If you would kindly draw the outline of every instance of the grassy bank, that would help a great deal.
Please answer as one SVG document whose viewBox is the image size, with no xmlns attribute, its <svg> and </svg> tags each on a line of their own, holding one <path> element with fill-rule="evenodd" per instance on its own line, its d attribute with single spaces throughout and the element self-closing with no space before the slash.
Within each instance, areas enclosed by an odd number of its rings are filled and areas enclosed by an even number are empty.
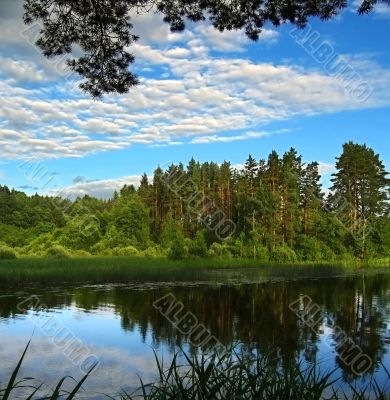
<svg viewBox="0 0 390 400">
<path fill-rule="evenodd" d="M 60 259 L 40 258 L 22 258 L 11 260 L 0 260 L 0 284 L 9 284 L 36 283 L 44 284 L 51 283 L 90 283 L 94 284 L 103 283 L 152 282 L 179 281 L 177 282 L 202 281 L 251 281 L 263 278 L 316 278 L 358 273 L 369 271 L 386 270 L 389 264 L 387 259 L 382 262 L 354 264 L 340 263 L 305 264 L 287 265 L 269 264 L 251 259 L 217 258 L 204 258 L 181 260 L 172 260 L 165 258 L 113 257 L 93 257 Z"/>
<path fill-rule="evenodd" d="M 243 400 L 262 399 L 268 400 L 303 399 L 319 400 L 326 398 L 330 400 L 345 399 L 359 400 L 375 398 L 383 400 L 388 399 L 390 385 L 380 386 L 373 378 L 367 379 L 363 389 L 354 384 L 341 386 L 341 378 L 334 378 L 335 370 L 328 372 L 321 372 L 318 363 L 305 368 L 299 363 L 281 367 L 270 358 L 251 354 L 239 354 L 231 350 L 220 356 L 216 353 L 208 356 L 193 356 L 183 353 L 184 361 L 179 361 L 177 352 L 172 361 L 167 367 L 161 363 L 156 353 L 156 364 L 159 375 L 155 383 L 144 383 L 141 376 L 141 386 L 132 393 L 115 388 L 112 393 L 105 393 L 106 398 L 121 400 L 164 400 L 173 399 L 192 400 L 207 399 L 212 400 L 239 399 Z M 28 344 L 4 389 L 0 387 L 0 400 L 8 400 L 14 398 L 27 399 L 36 398 L 72 400 L 77 397 L 85 380 L 94 378 L 90 374 L 96 366 L 92 366 L 91 370 L 78 382 L 74 383 L 70 391 L 63 389 L 66 378 L 59 379 L 59 384 L 43 397 L 38 397 L 43 384 L 41 380 L 35 385 L 35 380 L 31 378 L 19 379 L 18 375 L 28 348 Z M 382 366 L 390 381 L 390 374 L 383 364 Z M 91 397 L 95 397 L 96 393 L 90 392 Z"/>
</svg>

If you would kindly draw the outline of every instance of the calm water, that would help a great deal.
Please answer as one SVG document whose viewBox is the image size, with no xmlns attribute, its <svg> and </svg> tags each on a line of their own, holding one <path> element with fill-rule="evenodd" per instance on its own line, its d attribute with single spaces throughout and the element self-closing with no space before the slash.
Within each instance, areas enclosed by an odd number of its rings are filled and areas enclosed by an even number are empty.
<svg viewBox="0 0 390 400">
<path fill-rule="evenodd" d="M 4 383 L 16 363 L 28 340 L 33 336 L 31 344 L 20 376 L 34 376 L 52 384 L 65 374 L 80 378 L 80 360 L 70 360 L 64 347 L 68 340 L 78 338 L 80 346 L 85 346 L 83 356 L 92 356 L 100 360 L 100 365 L 87 382 L 88 398 L 94 398 L 89 390 L 111 394 L 123 387 L 137 387 L 140 375 L 145 381 L 152 380 L 156 374 L 153 349 L 167 361 L 178 344 L 191 352 L 191 347 L 186 336 L 177 331 L 168 320 L 153 307 L 153 302 L 170 292 L 184 304 L 184 311 L 191 311 L 223 345 L 241 342 L 250 351 L 276 355 L 281 366 L 300 360 L 304 363 L 319 362 L 324 370 L 338 368 L 336 375 L 346 381 L 364 384 L 373 373 L 381 384 L 387 381 L 381 363 L 390 368 L 390 274 L 373 276 L 238 285 L 136 286 L 111 286 L 64 288 L 24 288 L 17 292 L 0 288 L 0 383 Z M 341 360 L 334 332 L 336 326 L 347 334 L 374 363 L 363 378 L 357 378 L 348 366 Z M 320 306 L 318 323 L 310 328 L 289 309 L 289 304 L 305 295 Z M 18 307 L 19 303 L 35 294 L 39 300 L 31 300 Z M 94 358 L 90 357 L 83 368 Z"/>
</svg>

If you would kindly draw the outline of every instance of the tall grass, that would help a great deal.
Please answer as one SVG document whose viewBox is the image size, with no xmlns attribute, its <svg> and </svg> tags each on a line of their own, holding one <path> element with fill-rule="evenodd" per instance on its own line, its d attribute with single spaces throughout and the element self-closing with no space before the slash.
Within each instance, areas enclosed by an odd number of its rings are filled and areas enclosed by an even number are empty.
<svg viewBox="0 0 390 400">
<path fill-rule="evenodd" d="M 42 400 L 70 400 L 74 399 L 85 381 L 95 368 L 96 365 L 91 367 L 90 369 L 79 382 L 77 382 L 73 389 L 70 391 L 63 390 L 63 385 L 66 379 L 71 377 L 62 377 L 57 384 L 51 391 L 51 392 L 42 397 L 39 393 L 44 384 L 42 383 L 35 385 L 34 384 L 35 379 L 31 377 L 23 378 L 18 380 L 18 375 L 24 359 L 31 341 L 31 339 L 27 344 L 15 368 L 12 373 L 8 382 L 4 388 L 0 388 L 0 400 L 11 400 L 22 395 L 15 394 L 20 389 L 26 392 L 25 399 L 28 400 L 34 399 L 39 397 Z"/>
<path fill-rule="evenodd" d="M 207 357 L 204 354 L 200 356 L 184 354 L 184 363 L 180 363 L 178 353 L 174 355 L 170 364 L 166 368 L 155 353 L 155 358 L 158 371 L 158 378 L 156 382 L 146 384 L 140 379 L 140 386 L 133 394 L 123 391 L 116 394 L 104 394 L 107 398 L 119 400 L 253 400 L 257 399 L 270 400 L 296 400 L 345 399 L 360 400 L 367 399 L 388 400 L 390 396 L 389 387 L 379 387 L 375 380 L 371 380 L 363 389 L 359 389 L 351 384 L 345 389 L 341 389 L 337 379 L 333 379 L 334 371 L 321 373 L 317 364 L 303 369 L 301 364 L 296 364 L 282 368 L 277 366 L 267 357 L 241 355 L 232 350 L 220 355 L 215 353 Z M 25 382 L 33 378 L 24 379 L 17 381 L 17 376 L 27 350 L 28 344 L 6 387 L 0 390 L 0 400 L 6 400 L 14 398 L 15 391 L 20 387 L 27 387 L 31 390 L 24 398 L 29 400 L 35 398 L 42 385 L 34 386 L 25 386 Z M 48 399 L 57 399 L 72 400 L 77 394 L 93 369 L 93 367 L 75 386 L 72 391 L 68 392 L 61 390 L 65 378 L 61 378 L 51 393 L 43 398 Z M 386 372 L 390 383 L 390 374 L 383 365 Z"/>
<path fill-rule="evenodd" d="M 325 264 L 277 265 L 249 259 L 219 258 L 203 258 L 183 260 L 172 260 L 164 258 L 116 257 L 93 257 L 61 259 L 39 258 L 21 258 L 13 260 L 0 260 L 0 284 L 9 284 L 39 283 L 43 284 L 54 283 L 123 283 L 135 281 L 139 282 L 192 281 L 214 281 L 249 280 L 277 278 L 314 278 L 352 274 L 365 270 L 378 271 L 379 266 L 370 267 L 366 266 L 339 265 Z"/>
<path fill-rule="evenodd" d="M 185 361 L 183 365 L 179 363 L 177 353 L 173 358 L 172 362 L 167 368 L 155 357 L 160 377 L 156 383 L 146 384 L 141 380 L 141 386 L 137 393 L 131 394 L 124 392 L 120 395 L 122 400 L 204 400 L 208 399 L 223 400 L 250 400 L 254 399 L 271 400 L 292 400 L 347 399 L 358 400 L 369 399 L 386 400 L 390 399 L 390 386 L 380 387 L 373 378 L 360 390 L 350 383 L 346 389 L 340 389 L 339 380 L 333 378 L 335 370 L 329 372 L 321 373 L 317 364 L 304 368 L 299 363 L 284 368 L 276 367 L 269 357 L 259 356 L 253 358 L 237 354 L 234 349 L 220 356 L 214 354 L 207 358 L 203 355 L 199 357 L 194 356 L 190 357 L 184 352 Z M 384 367 L 390 382 L 390 372 Z"/>
</svg>

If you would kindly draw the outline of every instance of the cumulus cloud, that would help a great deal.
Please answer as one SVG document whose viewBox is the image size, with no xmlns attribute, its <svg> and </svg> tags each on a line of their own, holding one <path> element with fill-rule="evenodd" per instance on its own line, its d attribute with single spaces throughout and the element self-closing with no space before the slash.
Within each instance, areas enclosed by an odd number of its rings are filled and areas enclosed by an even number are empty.
<svg viewBox="0 0 390 400">
<path fill-rule="evenodd" d="M 140 86 L 130 93 L 119 98 L 109 98 L 102 102 L 94 102 L 76 91 L 69 96 L 63 94 L 59 100 L 55 94 L 60 83 L 49 89 L 24 89 L 10 82 L 2 82 L 0 86 L 0 118 L 4 121 L 0 130 L 0 141 L 6 158 L 23 158 L 32 153 L 41 158 L 66 157 L 80 157 L 88 154 L 125 148 L 135 143 L 158 145 L 189 141 L 193 143 L 234 140 L 230 139 L 216 139 L 216 137 L 231 137 L 242 140 L 234 131 L 253 131 L 271 121 L 287 120 L 295 116 L 369 107 L 388 104 L 390 97 L 385 89 L 390 77 L 389 72 L 373 62 L 351 59 L 350 63 L 362 72 L 375 90 L 373 95 L 364 103 L 354 102 L 349 93 L 336 78 L 317 71 L 305 71 L 296 66 L 275 65 L 242 59 L 217 59 L 210 56 L 197 58 L 178 58 L 166 51 L 138 44 L 139 58 L 147 61 L 154 60 L 154 65 L 167 66 L 173 78 L 142 80 Z"/>
<path fill-rule="evenodd" d="M 83 176 L 78 176 L 73 179 L 73 184 L 69 186 L 56 190 L 49 190 L 46 194 L 53 196 L 59 196 L 67 198 L 75 198 L 87 195 L 103 199 L 108 199 L 112 197 L 115 191 L 119 191 L 124 185 L 133 185 L 138 188 L 141 176 L 127 176 L 116 179 L 96 180 L 87 180 Z"/>
<path fill-rule="evenodd" d="M 45 75 L 42 70 L 38 69 L 36 65 L 32 62 L 22 61 L 15 60 L 3 57 L 0 57 L 0 73 L 5 77 L 10 79 L 15 82 L 40 82 L 46 79 Z"/>
<path fill-rule="evenodd" d="M 56 65 L 42 65 L 44 58 L 32 48 L 27 61 L 23 52 L 10 56 L 5 49 L 0 60 L 5 66 L 2 70 L 8 79 L 0 81 L 0 143 L 3 158 L 16 159 L 35 157 L 43 159 L 69 157 L 80 157 L 98 152 L 119 150 L 137 144 L 152 146 L 165 146 L 186 143 L 210 143 L 261 138 L 266 124 L 275 121 L 287 121 L 298 116 L 390 105 L 390 93 L 387 89 L 390 78 L 390 70 L 365 57 L 344 57 L 357 73 L 357 79 L 368 84 L 373 93 L 364 103 L 355 100 L 347 86 L 338 77 L 320 69 L 306 69 L 298 65 L 284 65 L 254 61 L 242 56 L 225 54 L 221 59 L 214 51 L 240 51 L 248 44 L 245 35 L 235 32 L 220 33 L 205 23 L 183 33 L 172 33 L 158 14 L 149 13 L 139 17 L 133 16 L 134 31 L 143 38 L 130 49 L 136 56 L 135 69 L 151 69 L 153 78 L 141 79 L 140 85 L 129 93 L 120 97 L 108 96 L 101 102 L 93 101 L 78 90 L 72 79 L 61 77 Z M 277 40 L 278 34 L 271 30 L 264 30 L 262 39 L 265 43 Z M 39 86 L 22 84 L 27 79 L 38 82 Z M 8 27 L 0 26 L 0 38 Z M 16 18 L 15 14 L 8 11 L 8 18 Z M 45 77 L 50 77 L 50 82 L 44 82 Z M 23 39 L 19 34 L 18 39 L 22 43 Z M 353 86 L 356 82 L 347 83 Z"/>
<path fill-rule="evenodd" d="M 205 43 L 213 50 L 220 52 L 241 52 L 245 51 L 245 47 L 251 43 L 253 43 L 247 37 L 243 31 L 228 31 L 228 30 L 221 32 L 209 24 L 204 23 L 199 25 L 195 29 L 195 31 L 200 34 Z M 259 42 L 275 43 L 279 35 L 277 31 L 270 29 L 263 29 L 263 30 L 259 38 Z"/>
</svg>

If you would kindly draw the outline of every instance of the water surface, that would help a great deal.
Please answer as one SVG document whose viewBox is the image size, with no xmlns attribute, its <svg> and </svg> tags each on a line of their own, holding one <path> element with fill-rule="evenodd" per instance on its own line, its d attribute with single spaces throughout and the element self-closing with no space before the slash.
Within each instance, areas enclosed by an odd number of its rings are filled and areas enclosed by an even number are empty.
<svg viewBox="0 0 390 400">
<path fill-rule="evenodd" d="M 192 313 L 220 343 L 226 346 L 240 342 L 247 351 L 273 355 L 276 363 L 282 367 L 301 361 L 302 365 L 318 362 L 324 371 L 337 368 L 335 375 L 341 378 L 340 382 L 354 382 L 361 386 L 374 375 L 381 385 L 387 383 L 382 364 L 390 368 L 390 273 L 372 276 L 357 276 L 311 280 L 268 282 L 252 284 L 219 285 L 215 284 L 172 285 L 112 285 L 81 287 L 34 287 L 11 289 L 0 288 L 0 383 L 4 383 L 9 376 L 28 340 L 33 338 L 20 375 L 40 378 L 50 385 L 54 385 L 62 376 L 69 375 L 79 379 L 91 360 L 99 360 L 99 366 L 86 383 L 86 398 L 100 398 L 99 392 L 113 394 L 123 388 L 133 388 L 139 386 L 139 376 L 146 382 L 154 379 L 156 372 L 153 350 L 168 362 L 178 345 L 190 352 L 195 351 L 185 334 L 174 327 L 153 305 L 156 300 L 170 293 L 183 304 L 184 310 Z M 335 327 L 344 331 L 373 363 L 363 376 L 354 375 L 351 365 L 343 362 L 335 335 Z M 320 307 L 315 324 L 310 326 L 299 318 L 289 307 L 292 302 L 310 297 Z M 89 359 L 84 364 L 72 359 L 63 347 L 66 343 L 67 335 L 71 335 L 88 350 Z M 30 295 L 38 296 L 40 307 L 31 300 L 18 307 Z"/>
</svg>

